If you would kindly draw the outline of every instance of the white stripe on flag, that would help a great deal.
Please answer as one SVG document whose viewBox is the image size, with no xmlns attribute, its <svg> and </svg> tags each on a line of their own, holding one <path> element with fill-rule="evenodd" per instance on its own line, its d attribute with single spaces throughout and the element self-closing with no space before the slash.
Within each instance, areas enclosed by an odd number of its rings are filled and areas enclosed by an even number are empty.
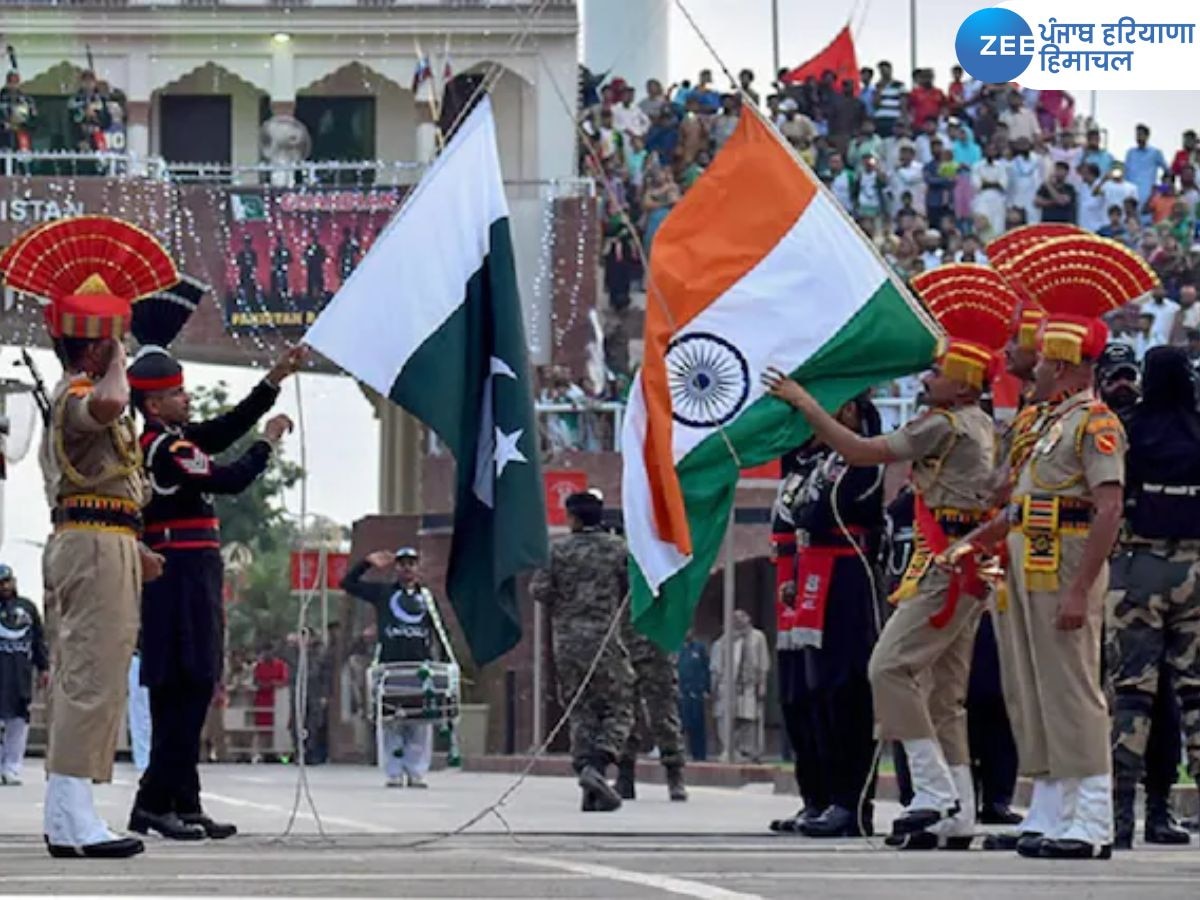
<svg viewBox="0 0 1200 900">
<path fill-rule="evenodd" d="M 387 394 L 409 358 L 464 302 L 467 281 L 479 270 L 489 251 L 490 224 L 509 215 L 501 176 L 491 104 L 486 97 L 475 109 L 414 190 L 414 195 L 408 200 L 306 334 L 303 341 L 383 395 Z"/>
</svg>

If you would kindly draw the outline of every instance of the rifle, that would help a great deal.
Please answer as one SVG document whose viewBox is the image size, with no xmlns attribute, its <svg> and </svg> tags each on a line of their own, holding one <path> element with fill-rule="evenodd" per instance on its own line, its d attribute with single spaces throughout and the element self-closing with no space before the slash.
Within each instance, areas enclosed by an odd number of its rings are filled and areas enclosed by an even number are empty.
<svg viewBox="0 0 1200 900">
<path fill-rule="evenodd" d="M 15 365 L 24 365 L 29 371 L 33 381 L 32 395 L 41 415 L 44 427 L 50 428 L 52 409 L 48 392 L 39 370 L 26 348 L 21 348 L 21 360 Z"/>
</svg>

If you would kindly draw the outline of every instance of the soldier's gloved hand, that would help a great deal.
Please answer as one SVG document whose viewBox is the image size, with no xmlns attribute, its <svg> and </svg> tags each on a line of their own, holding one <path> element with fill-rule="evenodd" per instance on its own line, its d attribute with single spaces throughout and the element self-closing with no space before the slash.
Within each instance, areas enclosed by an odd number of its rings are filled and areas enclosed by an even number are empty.
<svg viewBox="0 0 1200 900">
<path fill-rule="evenodd" d="M 277 387 L 288 377 L 301 369 L 310 356 L 307 346 L 299 345 L 287 349 L 281 357 L 276 361 L 266 377 L 268 381 Z"/>
<path fill-rule="evenodd" d="M 374 568 L 381 569 L 388 569 L 392 567 L 394 563 L 394 559 L 393 554 L 385 550 L 379 550 L 368 554 L 365 558 Z"/>
<path fill-rule="evenodd" d="M 290 433 L 294 428 L 292 421 L 288 416 L 281 414 L 273 417 L 267 422 L 264 431 L 264 437 L 273 445 L 277 445 L 285 434 Z"/>
</svg>

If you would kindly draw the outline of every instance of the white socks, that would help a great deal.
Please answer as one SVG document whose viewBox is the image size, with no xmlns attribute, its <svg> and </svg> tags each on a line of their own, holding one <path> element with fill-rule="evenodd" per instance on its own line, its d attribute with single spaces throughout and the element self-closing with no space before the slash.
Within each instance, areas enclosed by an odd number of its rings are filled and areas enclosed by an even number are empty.
<svg viewBox="0 0 1200 900">
<path fill-rule="evenodd" d="M 916 739 L 902 741 L 908 762 L 914 795 L 907 809 L 911 811 L 930 810 L 943 814 L 959 802 L 959 789 L 937 741 L 933 739 Z"/>
</svg>

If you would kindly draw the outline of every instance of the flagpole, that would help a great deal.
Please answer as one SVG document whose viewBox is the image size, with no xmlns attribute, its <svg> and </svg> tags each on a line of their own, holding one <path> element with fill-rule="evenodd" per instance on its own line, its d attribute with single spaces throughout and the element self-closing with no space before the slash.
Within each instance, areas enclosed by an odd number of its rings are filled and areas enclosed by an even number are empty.
<svg viewBox="0 0 1200 900">
<path fill-rule="evenodd" d="M 918 65 L 917 60 L 917 0 L 910 0 L 910 73 L 916 70 Z"/>
<path fill-rule="evenodd" d="M 733 620 L 735 604 L 735 584 L 734 511 L 736 504 L 736 497 L 729 517 L 725 541 L 725 556 L 723 578 L 724 593 L 723 602 L 722 692 L 725 700 L 720 724 L 722 739 L 722 761 L 729 763 L 735 761 L 732 743 L 734 728 L 734 708 L 736 689 L 736 674 L 734 670 L 734 647 Z"/>
<path fill-rule="evenodd" d="M 773 57 L 773 61 L 772 80 L 779 71 L 781 66 L 779 19 L 779 13 L 778 0 L 771 0 L 772 39 Z"/>
</svg>

